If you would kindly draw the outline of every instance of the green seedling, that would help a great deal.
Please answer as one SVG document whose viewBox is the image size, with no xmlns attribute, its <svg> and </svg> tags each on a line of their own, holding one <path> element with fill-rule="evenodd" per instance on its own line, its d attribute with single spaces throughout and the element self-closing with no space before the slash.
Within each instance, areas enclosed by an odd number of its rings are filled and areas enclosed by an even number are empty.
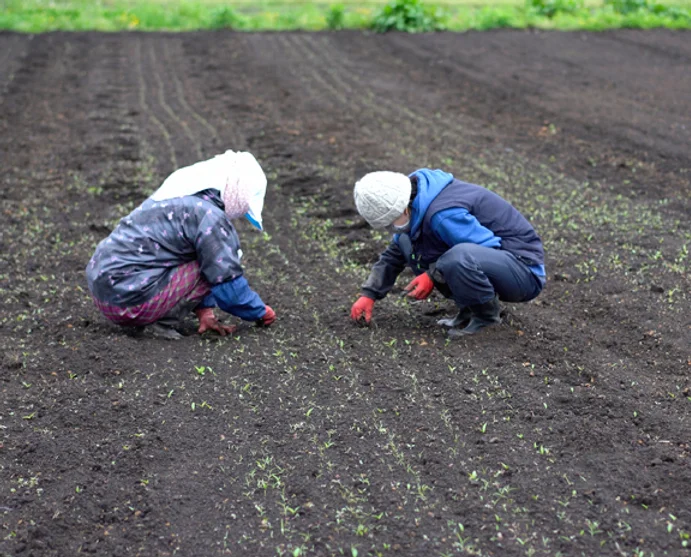
<svg viewBox="0 0 691 557">
<path fill-rule="evenodd" d="M 208 366 L 194 366 L 195 370 L 198 375 L 204 377 L 207 372 L 213 374 L 211 375 L 215 375 L 215 374 L 212 368 Z"/>
</svg>

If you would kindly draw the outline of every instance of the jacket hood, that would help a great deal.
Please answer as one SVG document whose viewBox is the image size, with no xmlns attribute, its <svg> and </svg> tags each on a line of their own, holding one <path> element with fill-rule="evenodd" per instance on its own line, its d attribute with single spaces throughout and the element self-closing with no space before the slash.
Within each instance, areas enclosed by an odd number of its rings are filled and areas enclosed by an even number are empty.
<svg viewBox="0 0 691 557">
<path fill-rule="evenodd" d="M 417 194 L 412 204 L 411 211 L 411 224 L 410 237 L 415 238 L 419 235 L 424 217 L 429 207 L 434 200 L 445 187 L 453 181 L 453 175 L 438 169 L 434 170 L 424 168 L 411 173 L 410 177 L 416 176 L 418 183 Z"/>
</svg>

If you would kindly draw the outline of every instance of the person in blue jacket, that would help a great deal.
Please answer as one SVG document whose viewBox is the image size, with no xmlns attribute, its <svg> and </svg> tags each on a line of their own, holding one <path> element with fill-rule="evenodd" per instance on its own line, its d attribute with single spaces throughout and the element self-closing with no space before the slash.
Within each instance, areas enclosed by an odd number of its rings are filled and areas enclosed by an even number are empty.
<svg viewBox="0 0 691 557">
<path fill-rule="evenodd" d="M 172 173 L 155 192 L 130 214 L 122 219 L 112 233 L 99 244 L 86 269 L 88 285 L 96 306 L 108 320 L 122 326 L 145 326 L 157 336 L 169 339 L 182 338 L 177 328 L 187 314 L 194 311 L 199 320 L 199 334 L 211 329 L 222 335 L 234 332 L 235 327 L 220 323 L 212 308 L 217 307 L 244 320 L 268 326 L 276 319 L 276 314 L 247 283 L 241 263 L 242 252 L 238 235 L 232 221 L 245 216 L 257 229 L 262 230 L 262 211 L 267 183 L 265 175 L 252 153 L 229 151 L 207 160 L 181 168 Z"/>
<path fill-rule="evenodd" d="M 448 336 L 454 338 L 475 333 L 485 327 L 500 322 L 500 300 L 514 303 L 531 301 L 540 293 L 545 285 L 544 251 L 540 238 L 528 220 L 505 199 L 485 188 L 461 181 L 445 171 L 422 168 L 408 176 L 394 172 L 382 171 L 369 173 L 357 182 L 354 189 L 354 200 L 358 212 L 374 229 L 388 229 L 395 234 L 388 247 L 381 255 L 363 286 L 361 297 L 352 305 L 351 318 L 357 322 L 370 323 L 375 301 L 384 298 L 393 286 L 399 274 L 408 266 L 417 277 L 404 288 L 408 296 L 420 300 L 427 298 L 435 287 L 458 306 L 460 312 L 453 318 L 439 320 L 438 324 L 449 329 Z"/>
</svg>

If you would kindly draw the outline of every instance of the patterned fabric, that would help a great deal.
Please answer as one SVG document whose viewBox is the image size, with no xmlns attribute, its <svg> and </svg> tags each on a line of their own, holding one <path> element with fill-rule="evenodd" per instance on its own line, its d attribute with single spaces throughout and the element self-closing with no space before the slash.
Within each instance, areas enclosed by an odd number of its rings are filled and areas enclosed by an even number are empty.
<svg viewBox="0 0 691 557">
<path fill-rule="evenodd" d="M 242 276 L 240 242 L 234 227 L 225 214 L 219 192 L 215 190 L 206 190 L 196 195 L 156 202 L 150 198 L 121 221 L 112 233 L 99 244 L 86 269 L 89 288 L 94 298 L 107 305 L 122 308 L 138 307 L 157 296 L 169 283 L 177 267 L 197 260 L 203 278 L 214 286 Z"/>
<path fill-rule="evenodd" d="M 100 301 L 94 297 L 94 303 L 107 319 L 119 325 L 127 325 L 134 326 L 151 324 L 166 316 L 171 310 L 181 302 L 201 301 L 211 290 L 209 283 L 202 277 L 199 262 L 193 261 L 175 268 L 166 287 L 147 302 L 133 307 L 123 308 Z"/>
<path fill-rule="evenodd" d="M 234 219 L 242 217 L 249 209 L 249 200 L 251 196 L 251 191 L 249 185 L 243 182 L 238 181 L 235 187 L 226 186 L 222 194 L 222 198 L 225 208 L 225 212 L 229 219 Z"/>
</svg>

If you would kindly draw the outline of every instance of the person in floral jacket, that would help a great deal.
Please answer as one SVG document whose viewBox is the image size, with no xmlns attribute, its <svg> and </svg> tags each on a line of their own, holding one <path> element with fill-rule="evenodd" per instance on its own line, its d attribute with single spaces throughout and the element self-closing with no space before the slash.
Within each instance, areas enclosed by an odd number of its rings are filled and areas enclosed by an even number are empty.
<svg viewBox="0 0 691 557">
<path fill-rule="evenodd" d="M 246 217 L 257 229 L 262 230 L 262 211 L 267 183 L 265 175 L 252 153 L 230 151 L 175 171 L 163 183 L 159 189 L 120 222 L 110 235 L 99 244 L 86 269 L 88 285 L 96 306 L 109 321 L 124 326 L 148 326 L 158 336 L 173 339 L 182 337 L 176 328 L 188 313 L 194 310 L 199 320 L 199 334 L 211 329 L 224 336 L 236 328 L 220 323 L 213 312 L 214 306 L 242 319 L 266 326 L 274 322 L 276 314 L 249 285 L 242 272 L 240 240 L 231 220 Z"/>
</svg>

